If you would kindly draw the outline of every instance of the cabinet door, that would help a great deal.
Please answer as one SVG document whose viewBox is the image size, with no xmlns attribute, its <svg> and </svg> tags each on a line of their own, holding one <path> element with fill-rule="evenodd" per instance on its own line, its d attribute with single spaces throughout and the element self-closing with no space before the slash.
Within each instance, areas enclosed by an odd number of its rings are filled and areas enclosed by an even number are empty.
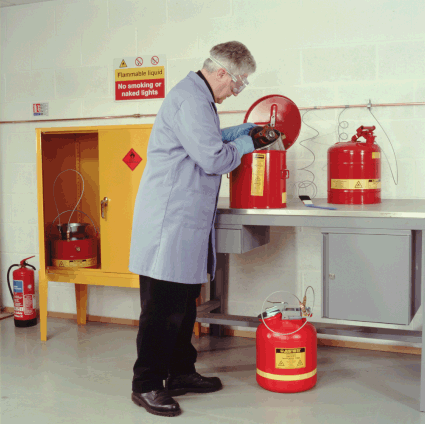
<svg viewBox="0 0 425 424">
<path fill-rule="evenodd" d="M 106 129 L 99 130 L 99 174 L 100 196 L 99 203 L 107 197 L 107 205 L 104 209 L 104 216 L 100 220 L 100 229 L 101 269 L 106 272 L 121 273 L 131 273 L 128 269 L 132 222 L 134 205 L 139 185 L 146 163 L 147 147 L 152 125 L 147 125 L 136 128 Z M 139 156 L 141 160 L 136 166 Z"/>
<path fill-rule="evenodd" d="M 325 238 L 324 278 L 325 290 L 324 316 L 328 318 L 381 323 L 402 324 L 409 324 L 410 320 L 411 280 L 411 236 L 364 234 L 327 234 Z"/>
</svg>

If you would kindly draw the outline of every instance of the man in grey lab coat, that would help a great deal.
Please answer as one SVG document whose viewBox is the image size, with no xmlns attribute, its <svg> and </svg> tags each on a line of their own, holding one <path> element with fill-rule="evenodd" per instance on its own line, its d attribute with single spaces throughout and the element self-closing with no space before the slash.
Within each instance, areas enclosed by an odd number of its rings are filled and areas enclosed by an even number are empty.
<svg viewBox="0 0 425 424">
<path fill-rule="evenodd" d="M 245 124 L 221 130 L 215 102 L 220 104 L 230 96 L 237 96 L 248 84 L 247 77 L 256 70 L 255 59 L 244 45 L 235 41 L 217 45 L 210 50 L 210 57 L 205 60 L 202 71 L 191 72 L 168 93 L 157 115 L 150 137 L 147 153 L 147 164 L 139 187 L 134 210 L 129 269 L 140 276 L 141 311 L 137 341 L 138 357 L 134 367 L 132 400 L 152 414 L 172 417 L 181 413 L 179 404 L 171 397 L 189 392 L 206 393 L 222 389 L 219 377 L 203 377 L 195 371 L 197 353 L 191 342 L 191 338 L 196 317 L 196 300 L 200 293 L 201 285 L 207 281 L 207 272 L 214 278 L 216 261 L 214 224 L 222 175 L 230 172 L 240 165 L 242 155 L 254 151 L 253 140 L 248 134 L 254 124 Z"/>
</svg>

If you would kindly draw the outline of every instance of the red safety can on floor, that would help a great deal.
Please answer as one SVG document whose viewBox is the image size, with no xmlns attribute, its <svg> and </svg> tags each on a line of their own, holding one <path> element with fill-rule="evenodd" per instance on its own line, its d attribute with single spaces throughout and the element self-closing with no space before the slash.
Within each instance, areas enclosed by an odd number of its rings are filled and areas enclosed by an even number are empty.
<svg viewBox="0 0 425 424">
<path fill-rule="evenodd" d="M 256 340 L 257 373 L 256 378 L 258 384 L 266 390 L 282 393 L 292 393 L 306 391 L 315 386 L 317 381 L 317 332 L 313 325 L 304 318 L 294 319 L 282 319 L 282 312 L 277 308 L 272 308 L 259 316 L 262 322 L 257 329 Z"/>
</svg>

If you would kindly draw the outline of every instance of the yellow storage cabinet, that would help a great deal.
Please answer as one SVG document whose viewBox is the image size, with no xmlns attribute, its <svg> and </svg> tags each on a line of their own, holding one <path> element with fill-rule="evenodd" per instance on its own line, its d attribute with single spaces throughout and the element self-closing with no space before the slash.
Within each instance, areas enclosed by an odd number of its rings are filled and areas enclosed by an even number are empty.
<svg viewBox="0 0 425 424">
<path fill-rule="evenodd" d="M 128 126 L 110 126 L 37 129 L 37 171 L 39 226 L 39 249 L 40 257 L 39 280 L 40 316 L 41 341 L 47 341 L 47 313 L 48 281 L 75 283 L 78 324 L 86 324 L 87 298 L 87 284 L 97 285 L 138 288 L 138 276 L 128 271 L 129 254 L 133 209 L 138 188 L 146 163 L 146 153 L 152 125 L 130 125 Z M 98 242 L 98 262 L 96 268 L 64 268 L 52 266 L 50 247 L 50 238 L 58 232 L 55 224 L 68 222 L 71 213 L 63 214 L 53 223 L 58 214 L 67 210 L 73 210 L 82 195 L 77 208 L 89 216 L 75 212 L 70 222 L 83 222 L 89 224 L 87 232 L 91 237 L 96 237 Z M 68 170 L 76 170 L 83 176 L 84 183 L 78 174 Z M 93 223 L 98 231 L 93 228 Z"/>
</svg>

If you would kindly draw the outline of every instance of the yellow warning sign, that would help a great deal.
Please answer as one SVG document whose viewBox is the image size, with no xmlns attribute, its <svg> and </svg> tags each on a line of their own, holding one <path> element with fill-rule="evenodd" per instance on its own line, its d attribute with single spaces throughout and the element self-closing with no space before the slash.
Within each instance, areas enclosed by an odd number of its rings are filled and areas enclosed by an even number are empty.
<svg viewBox="0 0 425 424">
<path fill-rule="evenodd" d="M 331 179 L 331 189 L 361 190 L 381 189 L 381 179 Z"/>
<path fill-rule="evenodd" d="M 130 68 L 124 71 L 117 69 L 115 71 L 115 81 L 130 81 L 134 82 L 135 88 L 137 83 L 147 80 L 158 79 L 165 79 L 165 66 L 160 66 L 158 67 Z"/>
<path fill-rule="evenodd" d="M 255 154 L 254 152 L 253 157 L 252 170 L 251 193 L 252 196 L 263 196 L 264 189 L 265 167 L 265 162 L 266 158 L 264 154 Z"/>
<path fill-rule="evenodd" d="M 372 152 L 372 159 L 380 159 L 380 152 Z"/>
<path fill-rule="evenodd" d="M 97 257 L 92 257 L 94 258 L 80 259 L 70 260 L 52 259 L 52 265 L 55 267 L 73 268 L 82 267 L 91 267 L 96 265 L 97 263 Z"/>
<path fill-rule="evenodd" d="M 127 65 L 124 59 L 123 59 L 120 65 L 120 69 L 121 68 L 127 67 Z"/>
<path fill-rule="evenodd" d="M 284 205 L 287 201 L 287 194 L 288 193 L 284 192 L 282 194 L 282 202 Z"/>
<path fill-rule="evenodd" d="M 294 348 L 290 349 L 282 348 L 275 348 L 275 368 L 280 369 L 289 369 L 306 368 L 306 348 L 304 347 L 302 348 Z"/>
</svg>

